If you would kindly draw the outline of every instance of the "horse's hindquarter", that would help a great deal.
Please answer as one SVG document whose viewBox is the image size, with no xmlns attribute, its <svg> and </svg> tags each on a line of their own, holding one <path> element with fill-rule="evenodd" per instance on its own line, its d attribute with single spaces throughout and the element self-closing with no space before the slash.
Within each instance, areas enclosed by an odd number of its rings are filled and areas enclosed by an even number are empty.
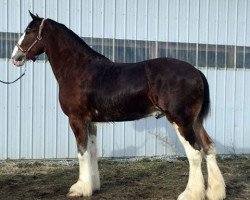
<svg viewBox="0 0 250 200">
<path fill-rule="evenodd" d="M 153 105 L 148 96 L 148 84 L 145 72 L 145 63 L 136 63 L 132 64 L 116 64 L 106 69 L 101 71 L 95 78 L 92 83 L 88 97 L 88 107 L 93 109 L 95 114 L 93 117 L 93 121 L 122 121 L 133 120 L 138 119 L 144 117 L 153 111 Z"/>
<path fill-rule="evenodd" d="M 146 71 L 150 87 L 149 90 L 149 95 L 155 105 L 163 111 L 172 115 L 176 115 L 180 116 L 187 112 L 187 113 L 191 114 L 194 112 L 189 112 L 190 108 L 192 110 L 194 105 L 201 105 L 203 97 L 203 83 L 199 71 L 195 67 L 188 63 L 176 59 L 168 58 L 160 58 L 158 59 L 150 60 L 146 68 Z"/>
</svg>

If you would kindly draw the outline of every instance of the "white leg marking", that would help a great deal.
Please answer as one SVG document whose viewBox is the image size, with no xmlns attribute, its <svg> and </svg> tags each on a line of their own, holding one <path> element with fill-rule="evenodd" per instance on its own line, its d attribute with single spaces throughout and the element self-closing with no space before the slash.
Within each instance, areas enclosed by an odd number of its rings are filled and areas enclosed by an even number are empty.
<svg viewBox="0 0 250 200">
<path fill-rule="evenodd" d="M 92 195 L 93 191 L 93 182 L 91 174 L 91 162 L 90 153 L 87 149 L 86 152 L 85 151 L 84 155 L 78 154 L 79 164 L 79 178 L 77 182 L 71 186 L 70 191 L 69 189 L 68 197 L 73 197 L 86 196 L 88 197 Z"/>
<path fill-rule="evenodd" d="M 100 176 L 98 166 L 97 154 L 96 141 L 96 135 L 91 135 L 89 136 L 90 144 L 91 161 L 92 173 L 93 185 L 93 189 L 94 191 L 99 190 L 100 190 Z"/>
<path fill-rule="evenodd" d="M 216 157 L 216 155 L 214 145 L 211 145 L 207 156 L 206 156 L 208 175 L 208 187 L 206 193 L 207 199 L 210 200 L 220 200 L 225 199 L 226 195 L 225 188 L 225 183 L 223 177 L 219 168 L 217 164 Z"/>
<path fill-rule="evenodd" d="M 91 159 L 90 142 L 90 138 L 89 136 L 88 141 L 87 148 L 84 154 L 82 156 L 79 152 L 78 154 L 79 166 L 79 178 L 77 182 L 71 186 L 71 187 L 67 196 L 69 197 L 90 196 L 92 195 L 94 187 L 92 172 Z"/>
<path fill-rule="evenodd" d="M 200 151 L 196 150 L 190 145 L 188 141 L 186 141 L 184 137 L 180 134 L 178 125 L 175 123 L 173 123 L 173 127 L 174 127 L 181 142 L 182 143 L 186 153 L 189 163 L 189 168 L 190 166 L 189 172 L 189 176 L 188 183 L 184 192 L 179 195 L 178 200 L 201 200 L 205 199 L 205 193 L 204 180 L 203 175 L 201 169 L 202 155 Z"/>
<path fill-rule="evenodd" d="M 15 46 L 13 51 L 11 57 L 12 58 L 16 55 L 18 51 L 18 47 L 16 46 Z M 20 46 L 25 36 L 25 31 L 19 40 L 18 43 Z"/>
</svg>

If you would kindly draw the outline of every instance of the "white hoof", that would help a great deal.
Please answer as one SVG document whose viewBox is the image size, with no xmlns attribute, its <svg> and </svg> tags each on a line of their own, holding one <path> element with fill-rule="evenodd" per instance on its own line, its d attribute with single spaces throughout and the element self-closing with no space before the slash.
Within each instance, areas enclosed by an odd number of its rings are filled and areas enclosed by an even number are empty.
<svg viewBox="0 0 250 200">
<path fill-rule="evenodd" d="M 91 196 L 93 192 L 92 187 L 88 184 L 84 184 L 82 181 L 78 180 L 77 183 L 73 184 L 70 189 L 68 195 L 67 193 L 67 197 L 78 197 L 83 196 L 87 197 Z"/>
<path fill-rule="evenodd" d="M 204 194 L 205 193 L 201 192 L 195 194 L 194 191 L 192 191 L 188 189 L 185 190 L 185 191 L 180 194 L 177 200 L 203 200 L 205 199 Z"/>
<path fill-rule="evenodd" d="M 206 192 L 206 194 L 207 200 L 222 200 L 226 198 L 226 196 L 225 185 L 223 184 L 215 184 L 211 187 L 212 186 L 208 186 L 208 188 Z"/>
</svg>

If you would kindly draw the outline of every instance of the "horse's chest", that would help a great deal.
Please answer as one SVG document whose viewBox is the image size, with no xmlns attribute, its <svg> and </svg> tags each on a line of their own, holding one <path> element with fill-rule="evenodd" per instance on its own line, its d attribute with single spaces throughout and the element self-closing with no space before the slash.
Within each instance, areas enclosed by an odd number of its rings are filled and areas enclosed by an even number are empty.
<svg viewBox="0 0 250 200">
<path fill-rule="evenodd" d="M 74 86 L 76 87 L 65 87 L 61 86 L 60 88 L 59 86 L 59 99 L 62 109 L 66 115 L 68 115 L 75 112 L 79 112 L 79 113 L 84 111 L 84 106 L 82 105 L 85 105 L 84 102 L 86 98 L 82 93 L 80 87 Z"/>
</svg>

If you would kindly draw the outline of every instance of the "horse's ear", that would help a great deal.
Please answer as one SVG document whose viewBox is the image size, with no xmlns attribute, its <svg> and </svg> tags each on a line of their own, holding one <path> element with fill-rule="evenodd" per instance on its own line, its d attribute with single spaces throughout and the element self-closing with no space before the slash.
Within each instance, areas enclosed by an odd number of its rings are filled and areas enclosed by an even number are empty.
<svg viewBox="0 0 250 200">
<path fill-rule="evenodd" d="M 31 12 L 29 9 L 29 13 L 32 19 L 35 20 L 38 18 L 40 17 L 36 16 L 32 13 Z"/>
</svg>

